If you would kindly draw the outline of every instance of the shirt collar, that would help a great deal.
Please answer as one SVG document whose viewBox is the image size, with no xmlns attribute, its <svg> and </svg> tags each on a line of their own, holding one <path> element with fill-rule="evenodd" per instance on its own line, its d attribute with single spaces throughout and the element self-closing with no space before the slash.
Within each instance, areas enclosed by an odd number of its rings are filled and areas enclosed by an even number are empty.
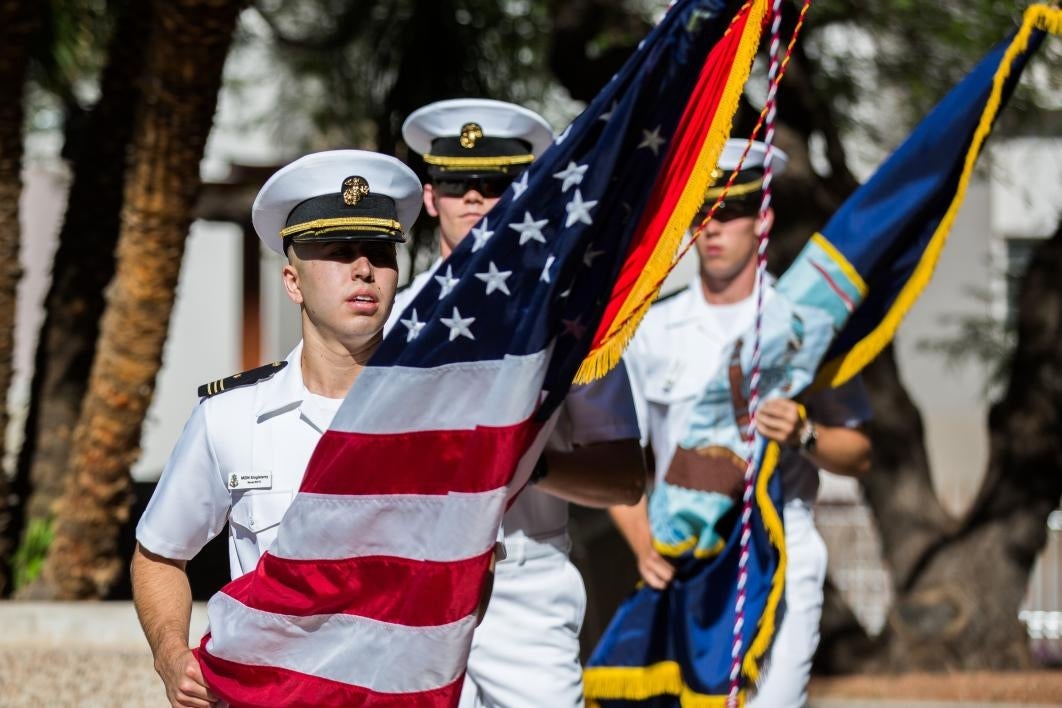
<svg viewBox="0 0 1062 708">
<path fill-rule="evenodd" d="M 285 359 L 288 365 L 271 379 L 272 385 L 258 387 L 258 394 L 256 406 L 256 413 L 259 423 L 263 420 L 297 408 L 301 405 L 304 394 L 304 387 L 301 366 L 301 357 L 303 345 L 301 340 Z"/>
<path fill-rule="evenodd" d="M 690 284 L 683 293 L 675 297 L 685 298 L 683 303 L 677 303 L 666 323 L 668 327 L 678 327 L 690 325 L 703 325 L 706 321 L 702 312 L 705 307 L 710 307 L 705 301 L 699 275 L 695 275 Z M 765 301 L 769 301 L 773 296 L 775 280 L 774 276 L 768 273 L 765 280 L 766 290 Z"/>
<path fill-rule="evenodd" d="M 699 275 L 693 277 L 691 282 L 684 292 L 675 297 L 683 299 L 681 303 L 676 303 L 666 323 L 667 327 L 679 327 L 692 324 L 697 324 L 699 320 L 699 312 L 702 306 L 703 297 Z"/>
</svg>

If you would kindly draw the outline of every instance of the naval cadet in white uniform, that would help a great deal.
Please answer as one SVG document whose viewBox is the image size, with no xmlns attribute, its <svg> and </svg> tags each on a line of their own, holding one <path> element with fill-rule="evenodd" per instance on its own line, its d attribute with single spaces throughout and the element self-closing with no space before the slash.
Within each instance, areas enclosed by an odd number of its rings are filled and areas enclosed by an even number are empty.
<svg viewBox="0 0 1062 708">
<path fill-rule="evenodd" d="M 691 411 L 711 378 L 721 366 L 724 349 L 754 323 L 756 305 L 757 227 L 766 145 L 755 141 L 735 182 L 696 246 L 699 259 L 699 272 L 688 288 L 655 304 L 647 314 L 625 355 L 645 442 L 654 452 L 656 481 L 663 479 L 679 440 L 685 435 Z M 783 512 L 788 560 L 785 589 L 786 611 L 774 640 L 766 671 L 750 704 L 757 708 L 785 708 L 805 705 L 812 658 L 818 643 L 826 565 L 826 548 L 815 527 L 812 514 L 819 483 L 819 468 L 856 477 L 869 469 L 870 442 L 860 427 L 871 415 L 859 378 L 841 389 L 806 398 L 806 418 L 795 400 L 775 399 L 762 402 L 756 418 L 759 433 L 784 445 L 780 464 L 785 502 Z M 638 505 L 613 508 L 610 513 L 634 552 L 643 581 L 662 590 L 673 578 L 673 566 L 652 548 L 645 497 Z M 725 182 L 746 147 L 746 140 L 729 140 L 723 149 L 715 175 L 717 182 Z M 718 184 L 708 191 L 703 209 L 693 224 L 698 225 L 722 190 Z M 785 168 L 786 155 L 776 148 L 774 162 L 776 175 Z M 774 220 L 773 210 L 765 218 Z"/>
<path fill-rule="evenodd" d="M 265 246 L 289 258 L 281 273 L 286 294 L 301 308 L 302 340 L 284 360 L 206 384 L 198 390 L 201 398 L 178 440 L 155 491 L 136 529 L 137 544 L 131 568 L 135 605 L 171 705 L 204 708 L 214 701 L 189 647 L 190 591 L 184 565 L 228 525 L 230 572 L 234 579 L 254 569 L 260 556 L 275 540 L 279 523 L 301 483 L 310 456 L 366 361 L 380 343 L 397 287 L 396 246 L 420 213 L 422 189 L 415 173 L 393 157 L 357 150 L 338 150 L 307 155 L 280 170 L 267 181 L 253 203 L 252 222 Z"/>
<path fill-rule="evenodd" d="M 646 475 L 638 440 L 638 427 L 626 371 L 620 366 L 606 378 L 590 386 L 574 387 L 561 409 L 548 448 L 533 477 L 535 485 L 523 491 L 503 519 L 505 557 L 496 565 L 493 589 L 485 617 L 475 633 L 460 708 L 560 708 L 584 705 L 578 637 L 586 608 L 586 591 L 580 574 L 568 558 L 570 542 L 567 532 L 568 501 L 596 507 L 636 502 L 642 495 Z M 473 237 L 491 230 L 489 211 L 531 161 L 549 146 L 554 138 L 548 123 L 534 112 L 512 104 L 481 99 L 458 99 L 434 103 L 413 112 L 403 126 L 403 137 L 411 149 L 424 157 L 429 178 L 424 191 L 424 209 L 439 220 L 440 259 L 400 293 L 388 327 L 403 328 L 401 310 L 434 278 L 449 278 L 445 259 L 471 231 Z"/>
</svg>

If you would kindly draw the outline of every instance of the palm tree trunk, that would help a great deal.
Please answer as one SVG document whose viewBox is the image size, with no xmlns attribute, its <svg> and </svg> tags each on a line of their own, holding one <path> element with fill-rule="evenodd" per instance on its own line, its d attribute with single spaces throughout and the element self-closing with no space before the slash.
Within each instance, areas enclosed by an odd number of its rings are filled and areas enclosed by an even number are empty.
<svg viewBox="0 0 1062 708">
<path fill-rule="evenodd" d="M 38 339 L 28 409 L 13 491 L 18 504 L 13 511 L 11 537 L 25 539 L 27 530 L 35 524 L 52 524 L 52 505 L 63 491 L 72 436 L 87 387 L 104 307 L 104 290 L 114 274 L 127 151 L 132 138 L 134 115 L 140 92 L 139 81 L 150 29 L 151 3 L 127 3 L 109 41 L 108 62 L 101 78 L 101 94 L 79 131 L 68 132 L 64 153 L 71 161 L 72 178 L 66 212 L 52 266 L 52 279 L 45 303 L 45 316 Z"/>
<path fill-rule="evenodd" d="M 224 63 L 242 0 L 158 0 L 154 3 L 153 26 L 146 65 L 143 101 L 133 143 L 131 167 L 126 179 L 115 275 L 108 292 L 97 351 L 70 456 L 71 478 L 56 505 L 55 535 L 41 575 L 26 596 L 70 599 L 106 596 L 123 571 L 124 562 L 118 553 L 118 533 L 128 517 L 131 498 L 129 468 L 138 455 L 143 419 L 152 396 L 172 310 L 185 241 L 199 184 L 199 165 L 212 122 Z"/>
<path fill-rule="evenodd" d="M 28 61 L 28 45 L 35 28 L 37 17 L 30 0 L 1 0 L 0 5 L 0 461 L 4 455 L 4 434 L 8 421 L 6 398 L 12 375 L 16 288 L 21 275 L 19 263 L 19 201 L 22 189 L 21 177 L 22 157 L 23 97 Z M 0 469 L 0 593 L 7 584 L 6 561 L 12 550 L 5 531 L 12 525 L 8 506 L 10 497 L 6 473 Z"/>
</svg>

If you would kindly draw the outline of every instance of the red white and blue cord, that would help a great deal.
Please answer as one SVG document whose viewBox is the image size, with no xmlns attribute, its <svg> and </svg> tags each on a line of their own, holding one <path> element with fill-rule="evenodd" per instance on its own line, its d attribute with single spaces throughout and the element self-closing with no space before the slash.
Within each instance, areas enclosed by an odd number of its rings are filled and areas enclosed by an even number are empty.
<svg viewBox="0 0 1062 708">
<path fill-rule="evenodd" d="M 771 19 L 768 80 L 768 92 L 765 104 L 765 133 L 763 141 L 766 145 L 762 194 L 757 225 L 758 246 L 757 261 L 756 309 L 751 364 L 749 406 L 749 424 L 744 436 L 749 448 L 747 456 L 742 500 L 740 549 L 732 649 L 732 659 L 728 705 L 737 708 L 741 686 L 741 671 L 743 660 L 745 614 L 747 594 L 748 566 L 752 528 L 751 523 L 755 482 L 755 452 L 756 416 L 760 401 L 761 357 L 761 333 L 766 283 L 767 249 L 769 243 L 771 221 L 766 217 L 771 205 L 774 170 L 774 141 L 777 113 L 776 99 L 782 60 L 781 30 L 782 0 L 774 0 L 770 15 Z"/>
</svg>

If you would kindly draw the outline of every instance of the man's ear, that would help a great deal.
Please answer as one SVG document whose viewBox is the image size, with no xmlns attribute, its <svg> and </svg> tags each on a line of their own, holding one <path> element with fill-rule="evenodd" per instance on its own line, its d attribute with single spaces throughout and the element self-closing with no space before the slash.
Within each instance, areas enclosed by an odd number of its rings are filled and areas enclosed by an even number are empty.
<svg viewBox="0 0 1062 708">
<path fill-rule="evenodd" d="M 284 288 L 287 295 L 295 304 L 301 305 L 304 299 L 301 290 L 301 286 L 300 277 L 297 268 L 290 262 L 282 267 L 282 279 Z"/>
<path fill-rule="evenodd" d="M 426 211 L 431 217 L 438 218 L 439 214 L 435 204 L 435 197 L 433 187 L 430 183 L 424 185 L 423 190 L 423 203 Z"/>
<path fill-rule="evenodd" d="M 757 218 L 758 233 L 762 233 L 773 228 L 775 215 L 773 208 L 769 207 L 762 218 Z"/>
</svg>

